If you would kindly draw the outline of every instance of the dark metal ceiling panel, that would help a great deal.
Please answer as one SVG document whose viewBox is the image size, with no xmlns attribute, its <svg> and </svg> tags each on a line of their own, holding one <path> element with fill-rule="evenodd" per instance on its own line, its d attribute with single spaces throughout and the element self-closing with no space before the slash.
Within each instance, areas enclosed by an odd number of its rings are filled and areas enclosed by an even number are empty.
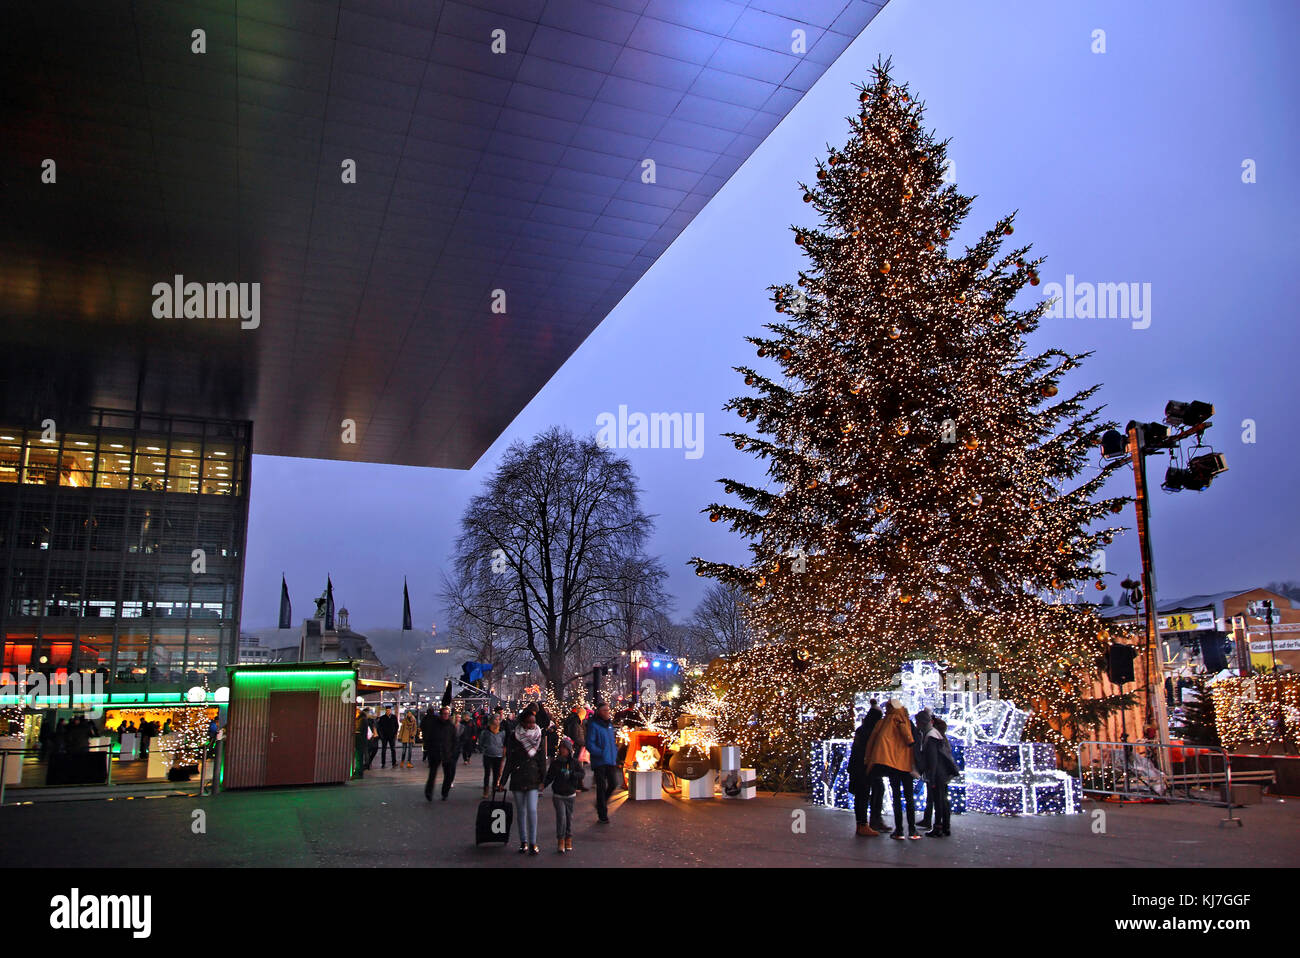
<svg viewBox="0 0 1300 958">
<path fill-rule="evenodd" d="M 0 319 L 0 413 L 40 420 L 82 404 L 255 419 L 255 450 L 263 454 L 469 467 L 884 4 L 878 0 L 200 0 L 10 0 L 0 12 Z M 154 286 L 178 275 L 190 282 L 260 284 L 260 326 L 248 330 L 231 318 L 154 319 Z M 57 182 L 41 183 L 41 163 L 57 162 Z M 343 419 L 356 422 L 356 444 L 341 442 Z M 206 30 L 206 53 L 191 52 L 194 29 Z M 807 53 L 792 52 L 794 30 L 804 30 Z M 506 292 L 507 311 L 493 313 L 494 289 Z M 496 29 L 505 30 L 506 53 L 490 48 Z M 346 160 L 356 161 L 356 183 L 340 178 Z M 655 161 L 654 182 L 642 180 L 645 159 Z"/>
</svg>

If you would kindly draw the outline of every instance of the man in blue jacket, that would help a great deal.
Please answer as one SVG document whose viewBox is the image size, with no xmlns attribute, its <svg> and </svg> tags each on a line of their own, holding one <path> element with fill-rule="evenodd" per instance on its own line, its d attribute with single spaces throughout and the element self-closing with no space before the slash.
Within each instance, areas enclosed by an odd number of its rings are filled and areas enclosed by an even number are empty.
<svg viewBox="0 0 1300 958">
<path fill-rule="evenodd" d="M 608 703 L 599 702 L 596 714 L 589 723 L 586 734 L 586 746 L 590 755 L 591 768 L 596 788 L 596 807 L 599 823 L 608 824 L 608 800 L 616 787 L 617 779 L 617 739 L 611 719 L 611 712 Z"/>
</svg>

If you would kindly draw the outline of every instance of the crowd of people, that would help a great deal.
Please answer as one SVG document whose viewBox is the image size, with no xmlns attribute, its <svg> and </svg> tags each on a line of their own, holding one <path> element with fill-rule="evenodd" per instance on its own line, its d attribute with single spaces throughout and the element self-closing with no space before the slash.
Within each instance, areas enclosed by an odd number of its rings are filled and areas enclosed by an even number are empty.
<svg viewBox="0 0 1300 958">
<path fill-rule="evenodd" d="M 946 732 L 947 724 L 928 709 L 920 710 L 913 719 L 898 699 L 889 699 L 883 712 L 874 698 L 855 733 L 849 757 L 849 788 L 855 799 L 856 835 L 873 838 L 888 831 L 892 840 L 919 839 L 923 836 L 938 838 L 950 836 L 951 809 L 948 794 L 949 783 L 959 772 Z M 884 784 L 887 779 L 892 793 L 893 817 L 892 831 L 883 819 Z M 915 780 L 923 780 L 926 786 L 927 802 L 918 827 Z"/>
<path fill-rule="evenodd" d="M 391 758 L 392 768 L 414 769 L 413 754 L 418 743 L 428 769 L 424 792 L 427 801 L 432 802 L 436 788 L 445 802 L 454 784 L 459 764 L 469 764 L 475 752 L 480 754 L 483 768 L 482 797 L 489 800 L 500 790 L 512 793 L 521 854 L 538 855 L 538 805 L 540 793 L 549 788 L 556 819 L 557 853 L 572 852 L 572 825 L 576 794 L 587 790 L 586 775 L 591 771 L 598 823 L 609 824 L 609 800 L 622 783 L 618 770 L 618 744 L 609 703 L 600 702 L 593 713 L 576 706 L 559 722 L 538 702 L 517 711 L 499 707 L 454 715 L 449 705 L 431 706 L 422 717 L 408 709 L 399 719 L 390 705 L 376 718 L 367 707 L 359 712 L 356 723 L 356 776 L 362 777 L 378 755 L 383 770 Z"/>
</svg>

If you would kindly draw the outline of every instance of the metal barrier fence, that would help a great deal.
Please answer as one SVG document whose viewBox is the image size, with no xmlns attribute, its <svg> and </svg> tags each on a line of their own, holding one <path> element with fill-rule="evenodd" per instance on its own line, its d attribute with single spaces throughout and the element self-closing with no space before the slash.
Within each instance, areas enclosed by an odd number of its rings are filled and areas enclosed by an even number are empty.
<svg viewBox="0 0 1300 958">
<path fill-rule="evenodd" d="M 1199 804 L 1225 808 L 1228 816 L 1220 823 L 1241 826 L 1242 822 L 1233 815 L 1231 758 L 1221 746 L 1175 745 L 1144 741 L 1130 742 L 1086 741 L 1077 744 L 1078 770 L 1084 794 Z M 1166 750 L 1167 765 L 1161 761 L 1161 750 Z M 1162 767 L 1170 767 L 1171 773 L 1162 772 Z"/>
<path fill-rule="evenodd" d="M 215 755 L 210 763 L 207 749 L 203 750 L 198 763 L 198 787 L 201 795 L 216 794 L 216 779 L 220 765 L 220 755 L 223 742 L 217 741 Z M 21 763 L 25 755 L 42 755 L 43 750 L 39 748 L 22 749 L 0 749 L 0 806 L 4 805 L 10 763 L 14 761 Z M 48 787 L 108 787 L 113 785 L 113 762 L 112 743 L 90 746 L 88 752 L 107 752 L 108 758 L 105 782 L 85 785 L 53 786 Z M 174 755 L 182 751 L 181 749 L 165 749 L 154 754 Z M 38 790 L 48 786 L 24 786 Z M 142 781 L 128 784 L 144 784 L 151 780 Z M 142 758 L 134 761 L 148 760 Z"/>
</svg>

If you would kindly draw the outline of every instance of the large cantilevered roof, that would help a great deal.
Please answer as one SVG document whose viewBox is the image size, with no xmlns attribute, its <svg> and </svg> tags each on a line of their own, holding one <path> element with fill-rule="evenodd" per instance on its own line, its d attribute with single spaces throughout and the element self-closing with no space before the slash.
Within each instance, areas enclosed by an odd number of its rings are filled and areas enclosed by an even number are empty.
<svg viewBox="0 0 1300 958">
<path fill-rule="evenodd" d="M 41 419 L 88 405 L 252 419 L 256 453 L 462 468 L 473 463 L 882 7 L 883 0 L 174 0 L 5 0 L 0 22 L 0 415 Z M 260 284 L 260 326 L 249 330 L 232 318 L 154 318 L 154 285 L 184 282 Z M 355 444 L 342 442 L 344 419 L 355 422 Z M 355 182 L 344 182 L 347 161 L 355 162 Z"/>
</svg>

